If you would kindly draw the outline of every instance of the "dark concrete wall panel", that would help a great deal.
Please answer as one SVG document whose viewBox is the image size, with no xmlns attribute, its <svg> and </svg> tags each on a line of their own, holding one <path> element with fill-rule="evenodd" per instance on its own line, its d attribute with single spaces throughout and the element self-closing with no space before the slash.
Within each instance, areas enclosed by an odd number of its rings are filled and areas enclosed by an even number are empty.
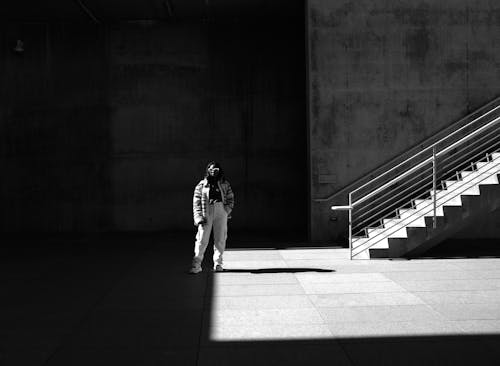
<svg viewBox="0 0 500 366">
<path fill-rule="evenodd" d="M 279 24 L 261 19 L 240 21 L 156 23 L 152 22 L 119 23 L 100 27 L 82 24 L 11 24 L 3 27 L 0 55 L 2 74 L 0 109 L 1 157 L 2 169 L 10 174 L 0 182 L 3 203 L 0 229 L 11 231 L 85 231 L 192 230 L 192 195 L 195 184 L 201 179 L 208 161 L 214 159 L 221 162 L 235 190 L 236 203 L 231 230 L 288 232 L 292 227 L 304 238 L 307 219 L 306 206 L 305 66 L 303 18 L 290 18 Z M 15 55 L 7 45 L 22 35 L 26 50 L 23 55 Z"/>
<path fill-rule="evenodd" d="M 110 191 L 108 154 L 109 148 L 109 108 L 106 101 L 108 73 L 105 54 L 106 44 L 103 30 L 99 28 L 88 29 L 84 32 L 70 25 L 28 24 L 3 24 L 2 29 L 2 47 L 0 51 L 0 59 L 2 63 L 0 90 L 2 97 L 0 102 L 1 118 L 0 129 L 2 170 L 4 174 L 0 184 L 2 195 L 2 214 L 1 229 L 11 231 L 66 231 L 103 230 L 110 227 L 106 200 Z M 25 51 L 22 55 L 12 52 L 12 44 L 18 37 L 24 41 Z"/>
</svg>

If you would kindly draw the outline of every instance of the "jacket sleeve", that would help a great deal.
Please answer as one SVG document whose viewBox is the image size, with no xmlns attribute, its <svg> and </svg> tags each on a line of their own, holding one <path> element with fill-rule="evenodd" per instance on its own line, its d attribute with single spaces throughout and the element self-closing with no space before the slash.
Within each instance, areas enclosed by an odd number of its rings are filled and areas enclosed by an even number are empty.
<svg viewBox="0 0 500 366">
<path fill-rule="evenodd" d="M 195 186 L 193 197 L 193 216 L 194 224 L 197 225 L 203 220 L 202 205 L 202 189 L 203 185 L 201 181 L 196 187 Z"/>
<path fill-rule="evenodd" d="M 234 194 L 230 185 L 229 182 L 226 181 L 227 187 L 225 194 L 225 200 L 224 205 L 228 208 L 230 213 L 233 210 L 234 206 Z"/>
</svg>

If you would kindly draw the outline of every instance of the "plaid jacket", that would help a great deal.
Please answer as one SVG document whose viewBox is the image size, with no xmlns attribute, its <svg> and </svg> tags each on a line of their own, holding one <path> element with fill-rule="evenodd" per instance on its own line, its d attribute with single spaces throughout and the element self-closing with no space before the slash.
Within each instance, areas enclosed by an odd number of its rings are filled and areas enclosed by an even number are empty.
<svg viewBox="0 0 500 366">
<path fill-rule="evenodd" d="M 199 182 L 196 186 L 194 190 L 193 201 L 193 214 L 194 224 L 197 226 L 203 219 L 207 217 L 207 209 L 209 202 L 209 187 L 208 180 L 205 178 Z M 232 210 L 234 206 L 234 195 L 230 185 L 226 179 L 222 181 L 218 181 L 219 188 L 221 193 L 222 199 L 224 206 L 229 218 Z"/>
</svg>

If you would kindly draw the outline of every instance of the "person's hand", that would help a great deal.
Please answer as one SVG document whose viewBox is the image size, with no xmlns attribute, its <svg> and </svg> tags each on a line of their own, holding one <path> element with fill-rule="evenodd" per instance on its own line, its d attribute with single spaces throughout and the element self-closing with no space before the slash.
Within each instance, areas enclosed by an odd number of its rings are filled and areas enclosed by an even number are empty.
<svg viewBox="0 0 500 366">
<path fill-rule="evenodd" d="M 198 226 L 206 224 L 206 220 L 204 217 L 198 224 Z"/>
</svg>

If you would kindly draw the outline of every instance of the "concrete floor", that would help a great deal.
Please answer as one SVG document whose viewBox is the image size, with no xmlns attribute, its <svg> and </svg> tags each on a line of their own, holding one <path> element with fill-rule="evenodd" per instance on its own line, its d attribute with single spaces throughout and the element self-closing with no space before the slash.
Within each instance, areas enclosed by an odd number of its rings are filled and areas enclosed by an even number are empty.
<svg viewBox="0 0 500 366">
<path fill-rule="evenodd" d="M 348 250 L 335 248 L 229 249 L 225 256 L 226 272 L 211 274 L 208 262 L 202 275 L 187 275 L 192 245 L 190 237 L 122 237 L 108 238 L 15 240 L 2 247 L 0 261 L 0 365 L 309 365 L 442 365 L 497 364 L 500 357 L 500 257 L 400 260 L 348 261 Z"/>
</svg>

